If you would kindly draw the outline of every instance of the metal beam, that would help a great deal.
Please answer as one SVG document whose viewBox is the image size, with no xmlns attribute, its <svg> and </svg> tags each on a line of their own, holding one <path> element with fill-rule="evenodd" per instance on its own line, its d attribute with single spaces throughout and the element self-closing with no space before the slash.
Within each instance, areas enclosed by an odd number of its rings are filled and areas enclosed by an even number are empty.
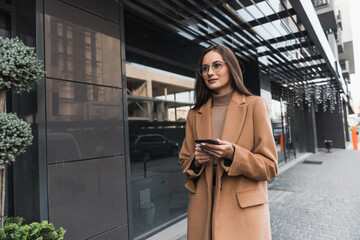
<svg viewBox="0 0 360 240">
<path fill-rule="evenodd" d="M 295 60 L 291 60 L 290 63 L 295 64 L 306 62 L 314 60 L 318 60 L 322 59 L 322 55 L 318 54 L 319 55 L 315 55 L 310 57 L 306 57 L 299 59 Z M 272 65 L 267 65 L 267 67 L 272 68 L 277 68 L 281 66 L 281 64 L 270 64 Z"/>
<path fill-rule="evenodd" d="M 329 43 L 327 40 L 313 5 L 310 0 L 289 0 L 291 4 L 296 11 L 299 18 L 308 32 L 312 40 L 316 46 L 319 50 L 325 61 L 332 74 L 336 79 L 337 83 L 343 92 L 346 93 L 345 83 L 341 73 L 339 74 L 337 69 L 341 69 L 341 68 L 334 55 L 332 51 Z"/>
<path fill-rule="evenodd" d="M 271 20 L 272 21 L 279 20 L 279 18 L 276 13 L 268 16 L 267 17 L 264 17 L 248 22 L 248 24 L 244 22 L 238 25 L 244 30 L 249 29 L 255 27 L 269 22 L 267 18 L 268 18 Z M 287 12 L 288 10 L 291 15 L 295 15 L 296 13 L 294 9 L 288 9 L 287 11 L 285 10 L 278 13 L 281 19 L 282 18 L 288 17 L 288 13 Z M 233 27 L 228 27 L 230 28 L 226 28 L 226 30 L 233 32 L 236 32 L 237 28 Z M 225 27 L 224 29 L 222 29 L 218 32 L 221 32 L 225 30 Z M 251 27 L 248 25 L 249 23 L 251 26 Z"/>
<path fill-rule="evenodd" d="M 172 0 L 162 1 L 161 2 L 164 6 L 171 8 L 176 7 L 168 4 L 171 2 L 181 8 L 191 14 L 194 21 L 200 24 L 206 29 L 209 25 L 202 19 L 205 19 L 217 27 L 221 29 L 221 25 L 225 23 L 209 12 L 206 13 L 206 10 L 200 5 L 195 2 L 191 1 L 184 1 L 184 2 Z M 242 40 L 237 37 L 233 36 L 231 40 L 230 36 L 232 33 L 225 29 L 223 30 L 225 31 L 220 34 L 216 32 L 203 36 L 204 37 L 210 39 L 218 38 L 222 38 L 235 46 L 239 52 L 241 56 L 244 60 L 249 61 L 249 59 L 256 59 L 256 52 L 253 53 L 249 52 L 249 49 L 246 49 Z M 245 54 L 241 54 L 243 52 L 247 52 L 250 57 L 246 56 Z M 235 48 L 229 45 L 227 47 Z M 198 9 L 199 13 L 196 12 L 196 9 Z M 186 2 L 189 5 L 185 5 Z M 228 45 L 225 42 L 224 45 Z"/>
<path fill-rule="evenodd" d="M 302 44 L 295 44 L 293 45 L 292 45 L 284 47 L 276 48 L 277 51 L 282 52 L 295 51 L 293 50 L 301 49 L 303 47 Z M 266 52 L 262 52 L 258 53 L 259 58 L 260 57 L 265 56 L 272 55 L 275 53 L 272 51 L 264 51 Z"/>
</svg>

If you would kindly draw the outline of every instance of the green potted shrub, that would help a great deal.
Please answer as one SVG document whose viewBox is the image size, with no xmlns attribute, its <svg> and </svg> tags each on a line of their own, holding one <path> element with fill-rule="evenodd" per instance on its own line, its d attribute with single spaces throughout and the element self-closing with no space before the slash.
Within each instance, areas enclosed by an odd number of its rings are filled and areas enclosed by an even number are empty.
<svg viewBox="0 0 360 240">
<path fill-rule="evenodd" d="M 0 90 L 8 90 L 12 89 L 15 93 L 21 93 L 25 91 L 30 91 L 32 84 L 37 82 L 37 80 L 43 76 L 45 72 L 43 70 L 43 64 L 41 60 L 37 59 L 36 53 L 34 48 L 26 46 L 23 42 L 16 37 L 11 39 L 7 38 L 5 39 L 0 36 Z"/>
<path fill-rule="evenodd" d="M 30 91 L 32 85 L 45 74 L 42 62 L 36 57 L 35 49 L 27 46 L 20 40 L 16 37 L 11 39 L 0 37 L 0 211 L 0 216 L 4 216 L 5 184 L 5 166 L 15 161 L 16 156 L 25 151 L 26 147 L 30 145 L 33 138 L 31 132 L 30 125 L 24 121 L 19 119 L 16 114 L 6 113 L 6 91 L 11 89 L 16 93 L 20 94 L 25 91 Z M 2 218 L 0 218 L 0 227 L 3 226 Z"/>
<path fill-rule="evenodd" d="M 30 124 L 18 118 L 16 114 L 12 113 L 8 113 L 0 112 L 0 168 L 4 169 L 6 164 L 10 164 L 14 162 L 16 157 L 21 153 L 25 152 L 25 149 L 32 143 L 33 137 L 31 131 Z"/>
<path fill-rule="evenodd" d="M 52 224 L 45 221 L 40 222 L 42 223 L 34 222 L 28 225 L 27 224 L 23 225 L 24 218 L 19 217 L 5 217 L 5 221 L 4 228 L 0 229 L 0 239 L 3 240 L 60 240 L 64 239 L 64 234 L 67 231 L 60 227 L 57 231 Z"/>
</svg>

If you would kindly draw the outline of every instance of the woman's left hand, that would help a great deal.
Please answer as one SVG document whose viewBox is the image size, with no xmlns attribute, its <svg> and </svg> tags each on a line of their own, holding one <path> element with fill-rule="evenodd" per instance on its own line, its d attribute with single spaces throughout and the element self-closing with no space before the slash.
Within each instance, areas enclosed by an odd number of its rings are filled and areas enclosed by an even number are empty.
<svg viewBox="0 0 360 240">
<path fill-rule="evenodd" d="M 223 140 L 217 139 L 217 143 L 218 141 L 219 145 L 214 144 L 202 143 L 201 145 L 201 149 L 206 152 L 218 158 L 231 158 L 234 153 L 234 149 L 232 143 Z"/>
</svg>

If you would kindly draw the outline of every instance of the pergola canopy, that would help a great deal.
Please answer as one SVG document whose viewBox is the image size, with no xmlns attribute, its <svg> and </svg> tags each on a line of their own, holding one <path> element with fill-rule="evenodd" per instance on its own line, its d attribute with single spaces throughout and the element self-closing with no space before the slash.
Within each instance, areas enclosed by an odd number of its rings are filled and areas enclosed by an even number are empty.
<svg viewBox="0 0 360 240">
<path fill-rule="evenodd" d="M 190 0 L 179 1 L 175 0 L 134 0 L 124 2 L 142 9 L 157 17 L 153 20 L 162 22 L 190 41 L 201 45 L 205 47 L 216 44 L 220 44 L 228 47 L 233 50 L 240 61 L 258 60 L 261 71 L 271 75 L 272 79 L 282 85 L 298 85 L 295 83 L 310 84 L 330 84 L 341 92 L 345 89 L 342 77 L 338 72 L 339 65 L 335 60 L 333 53 L 328 51 L 330 47 L 323 31 L 318 29 L 319 21 L 310 0 L 292 0 L 288 1 L 276 0 Z M 317 79 L 322 79 L 322 81 L 315 81 Z"/>
</svg>

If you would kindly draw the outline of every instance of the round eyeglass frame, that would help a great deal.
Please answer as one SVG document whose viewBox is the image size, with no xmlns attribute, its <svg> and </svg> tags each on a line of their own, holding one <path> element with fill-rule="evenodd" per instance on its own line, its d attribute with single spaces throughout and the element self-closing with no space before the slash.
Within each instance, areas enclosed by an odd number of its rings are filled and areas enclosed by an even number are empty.
<svg viewBox="0 0 360 240">
<path fill-rule="evenodd" d="M 221 60 L 212 62 L 211 66 L 210 66 L 209 65 L 205 74 L 203 73 L 202 72 L 202 67 L 204 66 L 200 66 L 198 69 L 198 72 L 200 75 L 201 76 L 208 74 L 208 73 L 210 69 L 210 68 L 211 67 L 214 72 L 218 72 L 222 70 L 223 64 L 224 63 L 226 63 L 226 61 L 219 61 Z M 219 70 L 215 70 L 214 68 L 214 64 L 217 63 L 221 63 L 221 66 Z"/>
</svg>

